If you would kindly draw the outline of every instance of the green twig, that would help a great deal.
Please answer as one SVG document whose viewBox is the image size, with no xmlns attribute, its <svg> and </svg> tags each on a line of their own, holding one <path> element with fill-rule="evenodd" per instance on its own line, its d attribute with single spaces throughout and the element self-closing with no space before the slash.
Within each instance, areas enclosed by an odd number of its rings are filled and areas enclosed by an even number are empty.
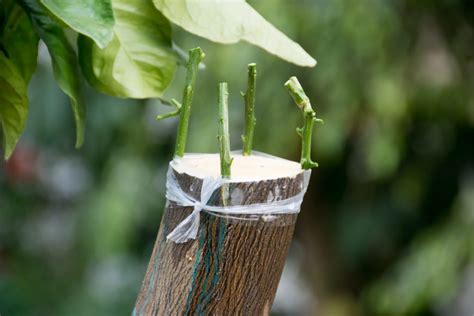
<svg viewBox="0 0 474 316">
<path fill-rule="evenodd" d="M 178 107 L 177 105 L 178 103 L 180 108 L 181 104 L 175 99 L 173 99 L 169 100 L 164 98 L 158 97 L 157 99 L 161 105 L 167 106 L 170 107 Z"/>
<path fill-rule="evenodd" d="M 245 103 L 245 133 L 242 137 L 243 143 L 243 155 L 247 156 L 251 155 L 253 144 L 254 131 L 256 122 L 256 119 L 254 114 L 255 102 L 256 76 L 257 75 L 256 64 L 252 63 L 248 65 L 248 81 L 246 93 L 241 93 L 244 99 Z"/>
<path fill-rule="evenodd" d="M 218 92 L 219 119 L 218 137 L 220 156 L 220 164 L 221 176 L 224 178 L 231 178 L 231 169 L 232 159 L 230 155 L 229 123 L 228 116 L 228 88 L 226 82 L 223 82 L 218 85 L 219 94 Z"/>
<path fill-rule="evenodd" d="M 291 77 L 285 84 L 285 85 L 296 104 L 302 111 L 304 119 L 304 124 L 302 128 L 297 128 L 297 133 L 302 139 L 301 159 L 300 161 L 302 168 L 306 170 L 318 166 L 317 163 L 312 161 L 311 156 L 311 143 L 312 133 L 314 122 L 322 122 L 322 120 L 317 118 L 315 112 L 312 107 L 309 99 L 306 95 L 304 91 L 296 77 Z"/>
<path fill-rule="evenodd" d="M 171 117 L 177 116 L 180 115 L 182 107 L 182 106 L 177 100 L 173 99 L 170 101 L 170 105 L 176 107 L 176 110 L 174 111 L 159 115 L 156 118 L 157 121 Z"/>
<path fill-rule="evenodd" d="M 175 155 L 179 157 L 183 157 L 184 155 L 190 114 L 195 82 L 199 64 L 205 56 L 201 48 L 197 47 L 189 51 L 189 57 L 187 65 L 187 69 L 186 82 L 183 93 L 182 105 L 178 111 L 175 115 L 179 114 L 180 116 L 177 134 L 176 146 Z"/>
</svg>

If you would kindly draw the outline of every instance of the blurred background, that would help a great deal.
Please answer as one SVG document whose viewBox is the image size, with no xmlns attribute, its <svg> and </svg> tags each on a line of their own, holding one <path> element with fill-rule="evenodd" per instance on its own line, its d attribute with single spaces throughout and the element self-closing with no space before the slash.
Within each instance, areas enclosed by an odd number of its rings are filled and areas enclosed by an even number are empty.
<svg viewBox="0 0 474 316">
<path fill-rule="evenodd" d="M 298 42 L 319 61 L 315 69 L 298 68 L 245 43 L 228 46 L 215 44 L 175 28 L 177 44 L 185 50 L 200 45 L 206 53 L 206 69 L 199 72 L 187 149 L 191 152 L 217 152 L 217 82 L 229 81 L 232 149 L 241 148 L 240 135 L 243 129 L 243 102 L 239 93 L 246 87 L 246 64 L 258 62 L 256 150 L 298 161 L 300 142 L 294 128 L 301 124 L 301 116 L 282 85 L 291 75 L 297 75 L 325 124 L 316 126 L 313 156 L 320 165 L 313 173 L 273 310 L 274 315 L 474 315 L 474 2 L 446 0 L 368 0 L 348 1 L 341 0 L 259 1 L 248 1 L 264 16 Z M 153 247 L 164 204 L 166 169 L 174 148 L 176 119 L 154 122 L 155 115 L 170 110 L 155 100 L 134 101 L 117 99 L 87 90 L 87 138 L 83 149 L 74 150 L 74 127 L 69 101 L 54 82 L 47 50 L 41 47 L 38 70 L 30 86 L 30 114 L 26 132 L 9 162 L 0 162 L 0 314 L 5 315 L 130 315 Z M 185 70 L 182 66 L 165 96 L 180 99 Z"/>
</svg>

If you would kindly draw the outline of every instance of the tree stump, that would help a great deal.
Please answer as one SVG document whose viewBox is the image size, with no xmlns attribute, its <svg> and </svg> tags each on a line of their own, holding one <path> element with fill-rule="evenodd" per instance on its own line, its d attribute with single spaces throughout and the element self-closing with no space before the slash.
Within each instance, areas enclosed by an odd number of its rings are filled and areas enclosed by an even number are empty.
<svg viewBox="0 0 474 316">
<path fill-rule="evenodd" d="M 292 238 L 297 214 L 265 215 L 234 215 L 230 216 L 202 211 L 197 239 L 180 244 L 165 240 L 166 236 L 193 211 L 193 207 L 184 207 L 168 200 L 154 248 L 136 304 L 133 315 L 269 315 Z M 304 190 L 304 175 L 298 164 L 285 160 L 266 157 L 241 157 L 234 157 L 233 174 L 239 176 L 239 160 L 247 161 L 257 169 L 263 169 L 271 174 L 273 168 L 278 177 L 263 179 L 251 174 L 253 170 L 243 170 L 251 175 L 248 181 L 229 183 L 230 200 L 233 205 L 248 205 L 258 203 L 267 203 L 280 199 L 286 199 L 296 195 Z M 182 189 L 197 200 L 200 196 L 202 181 L 202 169 L 214 165 L 218 168 L 217 157 L 210 155 L 209 165 L 193 166 L 194 170 L 182 170 L 178 167 L 170 165 Z M 210 205 L 221 205 L 222 201 L 221 190 L 216 190 L 211 198 Z M 196 175 L 196 169 L 201 175 Z M 250 178 L 260 179 L 254 181 Z"/>
</svg>

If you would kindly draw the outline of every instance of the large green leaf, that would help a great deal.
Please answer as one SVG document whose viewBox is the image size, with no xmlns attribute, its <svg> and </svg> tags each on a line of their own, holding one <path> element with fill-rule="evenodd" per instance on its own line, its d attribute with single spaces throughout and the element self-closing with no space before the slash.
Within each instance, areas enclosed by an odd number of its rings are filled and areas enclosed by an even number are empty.
<svg viewBox="0 0 474 316">
<path fill-rule="evenodd" d="M 83 34 L 93 39 L 98 46 L 102 48 L 106 47 L 113 37 L 114 16 L 112 9 L 111 0 L 76 0 L 72 1 L 54 0 L 40 0 L 43 5 L 57 17 L 70 27 L 79 33 Z"/>
<path fill-rule="evenodd" d="M 11 155 L 25 127 L 27 118 L 28 110 L 27 85 L 22 75 L 19 70 L 11 60 L 9 60 L 0 50 L 0 121 L 3 129 L 4 141 L 4 154 L 6 159 Z"/>
<path fill-rule="evenodd" d="M 4 12 L 5 16 L 5 22 L 0 37 L 0 44 L 5 54 L 16 66 L 27 83 L 28 83 L 32 75 L 36 68 L 37 60 L 37 50 L 39 38 L 33 29 L 31 23 L 22 8 L 12 1 L 10 6 L 5 5 L 6 12 Z"/>
<path fill-rule="evenodd" d="M 301 66 L 315 66 L 316 62 L 301 46 L 290 39 L 262 17 L 248 4 L 243 0 L 208 0 L 204 1 L 194 0 L 153 0 L 156 8 L 162 12 L 169 20 L 190 32 L 216 42 L 227 43 L 234 43 L 243 40 L 258 46 L 283 59 Z"/>
<path fill-rule="evenodd" d="M 76 147 L 80 147 L 84 140 L 84 130 L 85 108 L 82 93 L 82 81 L 76 57 L 74 50 L 64 34 L 64 30 L 55 23 L 48 15 L 44 8 L 35 0 L 20 0 L 21 4 L 26 10 L 37 32 L 46 45 L 51 56 L 54 75 L 57 82 L 64 93 L 70 97 L 76 125 Z"/>
<path fill-rule="evenodd" d="M 78 41 L 80 65 L 87 80 L 96 89 L 110 95 L 121 97 L 142 98 L 159 97 L 171 81 L 176 68 L 177 58 L 171 48 L 171 31 L 169 23 L 165 17 L 156 10 L 150 2 L 141 0 L 113 0 L 112 4 L 115 16 L 114 37 L 112 41 L 105 49 L 101 49 L 89 39 L 81 36 Z"/>
</svg>

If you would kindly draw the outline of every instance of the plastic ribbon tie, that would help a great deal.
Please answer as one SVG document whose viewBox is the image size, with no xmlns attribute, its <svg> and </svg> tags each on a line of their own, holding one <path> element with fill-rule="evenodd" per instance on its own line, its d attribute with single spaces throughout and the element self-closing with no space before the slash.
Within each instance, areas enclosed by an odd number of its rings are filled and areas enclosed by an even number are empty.
<svg viewBox="0 0 474 316">
<path fill-rule="evenodd" d="M 231 180 L 220 178 L 204 177 L 201 190 L 200 201 L 183 191 L 176 178 L 170 163 L 167 175 L 166 189 L 167 188 L 166 198 L 170 201 L 174 202 L 178 205 L 186 207 L 193 207 L 193 212 L 182 221 L 165 237 L 170 240 L 176 243 L 184 243 L 191 239 L 196 239 L 200 222 L 200 213 L 204 210 L 210 213 L 217 213 L 227 215 L 240 215 L 244 214 L 261 215 L 290 214 L 299 212 L 302 201 L 308 185 L 311 172 L 310 170 L 304 170 L 304 177 L 303 186 L 299 194 L 286 199 L 278 199 L 264 203 L 258 203 L 246 205 L 218 206 L 207 205 L 213 194 L 216 190 L 226 183 L 232 183 Z"/>
</svg>

